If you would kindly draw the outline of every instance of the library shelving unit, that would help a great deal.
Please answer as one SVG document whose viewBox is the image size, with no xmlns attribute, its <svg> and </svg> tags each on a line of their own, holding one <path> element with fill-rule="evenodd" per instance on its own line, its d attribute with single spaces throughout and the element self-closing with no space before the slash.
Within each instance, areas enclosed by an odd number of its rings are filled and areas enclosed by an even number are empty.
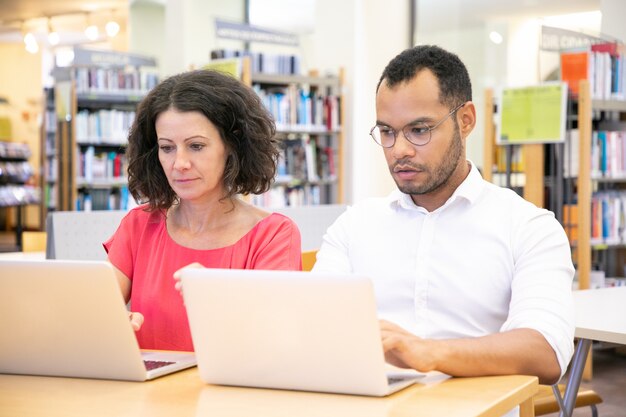
<svg viewBox="0 0 626 417">
<path fill-rule="evenodd" d="M 250 200 L 253 204 L 264 207 L 276 207 L 343 203 L 343 143 L 344 139 L 343 126 L 343 102 L 342 98 L 343 70 L 340 69 L 338 75 L 321 76 L 314 72 L 307 75 L 283 74 L 269 74 L 251 70 L 250 56 L 231 59 L 211 61 L 205 68 L 223 68 L 224 62 L 235 62 L 238 68 L 237 74 L 243 82 L 255 90 L 275 119 L 277 130 L 277 136 L 281 141 L 282 154 L 279 159 L 277 177 L 270 191 L 258 196 L 252 196 Z"/>
<path fill-rule="evenodd" d="M 56 151 L 56 139 L 57 127 L 55 111 L 54 92 L 54 88 L 44 88 L 43 97 L 44 104 L 40 138 L 40 187 L 41 191 L 40 218 L 40 224 L 44 226 L 48 211 L 56 210 L 56 182 L 58 162 Z"/>
<path fill-rule="evenodd" d="M 155 59 L 133 54 L 82 49 L 75 49 L 72 66 L 54 69 L 53 73 L 55 81 L 54 89 L 55 143 L 48 166 L 46 182 L 50 185 L 46 200 L 47 208 L 65 211 L 86 210 L 127 209 L 130 197 L 127 188 L 125 151 L 128 131 L 133 121 L 137 104 L 157 82 Z"/>
<path fill-rule="evenodd" d="M 24 217 L 23 212 L 23 208 L 27 205 L 38 204 L 40 200 L 40 192 L 38 187 L 29 184 L 29 180 L 33 177 L 34 171 L 28 160 L 31 154 L 30 149 L 27 144 L 21 143 L 0 141 L 0 207 L 11 208 L 15 208 L 16 212 L 15 224 L 16 242 L 17 248 L 21 250 L 22 242 L 23 221 Z"/>
<path fill-rule="evenodd" d="M 625 253 L 622 249 L 626 248 L 626 228 L 623 217 L 626 212 L 626 168 L 624 164 L 626 157 L 626 123 L 622 121 L 626 115 L 626 100 L 593 100 L 589 81 L 581 80 L 578 95 L 578 166 L 577 191 L 576 220 L 575 225 L 577 229 L 576 250 L 580 288 L 590 288 L 592 265 L 597 265 L 603 269 L 607 275 L 623 276 L 625 271 L 617 267 L 624 264 Z"/>
</svg>

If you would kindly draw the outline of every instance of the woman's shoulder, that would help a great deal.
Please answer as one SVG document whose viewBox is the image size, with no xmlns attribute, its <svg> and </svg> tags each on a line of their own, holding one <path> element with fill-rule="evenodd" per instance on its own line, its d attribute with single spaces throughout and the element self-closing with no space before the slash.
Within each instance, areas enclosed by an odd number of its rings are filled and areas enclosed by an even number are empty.
<svg viewBox="0 0 626 417">
<path fill-rule="evenodd" d="M 251 230 L 255 232 L 254 235 L 259 236 L 265 236 L 288 233 L 289 234 L 300 233 L 297 224 L 290 218 L 280 213 L 272 212 L 265 212 L 265 215 L 261 216 Z"/>
<path fill-rule="evenodd" d="M 123 223 L 126 223 L 130 225 L 144 225 L 148 223 L 158 223 L 162 222 L 166 218 L 160 210 L 149 211 L 147 203 L 139 206 L 133 208 L 125 215 Z"/>
</svg>

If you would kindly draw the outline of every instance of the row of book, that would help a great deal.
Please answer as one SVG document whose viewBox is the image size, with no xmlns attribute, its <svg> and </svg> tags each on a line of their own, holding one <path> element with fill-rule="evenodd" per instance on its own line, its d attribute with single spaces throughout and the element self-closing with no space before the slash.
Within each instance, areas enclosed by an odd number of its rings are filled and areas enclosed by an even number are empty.
<svg viewBox="0 0 626 417">
<path fill-rule="evenodd" d="M 606 244 L 622 244 L 626 243 L 626 191 L 601 191 L 593 194 L 591 204 L 591 245 Z"/>
<path fill-rule="evenodd" d="M 17 183 L 22 184 L 32 177 L 34 173 L 32 166 L 26 161 L 0 161 L 0 184 Z"/>
<path fill-rule="evenodd" d="M 591 151 L 591 177 L 595 179 L 626 179 L 626 131 L 620 130 L 599 130 L 592 132 Z M 576 129 L 571 129 L 567 134 L 564 151 L 564 175 L 566 178 L 577 177 L 579 169 L 579 131 Z"/>
<path fill-rule="evenodd" d="M 40 191 L 38 187 L 27 185 L 4 185 L 0 187 L 0 207 L 12 206 L 30 204 L 37 204 L 40 200 Z"/>
<path fill-rule="evenodd" d="M 608 178 L 626 178 L 626 131 L 606 131 L 594 131 L 592 135 L 591 152 L 591 172 L 592 178 L 597 178 L 601 177 Z"/>
<path fill-rule="evenodd" d="M 570 90 L 575 97 L 578 93 L 580 79 L 589 80 L 592 98 L 598 100 L 626 100 L 626 87 L 623 82 L 626 72 L 624 45 L 617 42 L 607 42 L 593 45 L 583 48 L 563 51 L 560 55 L 561 79 L 567 82 Z"/>
<path fill-rule="evenodd" d="M 301 60 L 299 56 L 295 55 L 271 54 L 258 52 L 224 49 L 212 50 L 210 55 L 211 59 L 225 59 L 242 57 L 246 56 L 250 57 L 251 65 L 251 72 L 256 73 L 290 75 L 301 74 Z"/>
<path fill-rule="evenodd" d="M 99 93 L 140 94 L 144 94 L 153 88 L 158 82 L 158 74 L 156 68 L 142 67 L 144 68 L 130 67 L 121 68 L 109 67 L 79 67 L 74 70 L 74 75 L 76 83 L 76 91 L 78 94 Z"/>
<path fill-rule="evenodd" d="M 286 87 L 264 87 L 259 84 L 254 84 L 253 88 L 257 93 L 266 107 L 274 117 L 278 130 L 334 131 L 340 128 L 340 98 L 335 95 L 326 95 L 306 87 L 297 87 L 293 85 Z"/>
<path fill-rule="evenodd" d="M 80 152 L 80 160 L 78 168 L 78 174 L 88 184 L 96 180 L 113 180 L 117 182 L 126 176 L 128 162 L 125 154 L 116 152 L 96 152 L 95 147 L 89 145 L 85 150 Z"/>
<path fill-rule="evenodd" d="M 306 182 L 325 181 L 334 181 L 337 177 L 335 162 L 336 158 L 335 151 L 332 147 L 319 145 L 317 139 L 306 134 L 304 134 L 297 138 L 286 139 L 281 142 L 282 150 L 278 161 L 276 183 L 283 183 Z"/>
<path fill-rule="evenodd" d="M 50 132 L 52 133 L 56 132 L 56 121 L 57 123 L 55 110 L 50 109 L 46 109 L 44 115 L 44 119 L 43 121 L 46 132 Z"/>
<path fill-rule="evenodd" d="M 507 152 L 510 152 L 510 168 L 511 172 L 524 172 L 525 170 L 524 154 L 522 146 L 509 145 L 505 146 L 495 146 L 495 159 L 494 163 L 496 172 L 507 172 Z"/>
<path fill-rule="evenodd" d="M 97 189 L 81 190 L 78 194 L 76 202 L 76 210 L 81 211 L 108 210 L 129 210 L 138 205 L 129 192 L 127 186 L 122 186 L 117 188 L 103 189 Z"/>
<path fill-rule="evenodd" d="M 85 109 L 78 112 L 76 116 L 76 139 L 78 143 L 101 143 L 124 144 L 127 142 L 129 130 L 135 118 L 135 112 L 113 109 L 103 109 L 95 111 L 90 111 Z"/>
<path fill-rule="evenodd" d="M 0 141 L 0 158 L 15 159 L 26 159 L 30 157 L 31 151 L 27 143 L 12 142 Z"/>
<path fill-rule="evenodd" d="M 319 205 L 329 203 L 322 201 L 320 185 L 306 184 L 293 187 L 284 185 L 276 186 L 271 189 L 267 192 L 259 195 L 253 195 L 250 202 L 258 207 L 275 208 L 290 206 Z"/>
</svg>

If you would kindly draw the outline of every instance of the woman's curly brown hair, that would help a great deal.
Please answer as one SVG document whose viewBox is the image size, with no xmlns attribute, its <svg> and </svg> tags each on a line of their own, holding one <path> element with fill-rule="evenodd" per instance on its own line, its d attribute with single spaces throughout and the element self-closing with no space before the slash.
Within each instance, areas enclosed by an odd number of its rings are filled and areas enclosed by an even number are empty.
<svg viewBox="0 0 626 417">
<path fill-rule="evenodd" d="M 139 104 L 134 122 L 129 133 L 127 154 L 129 162 L 128 171 L 129 191 L 137 201 L 148 202 L 148 210 L 169 209 L 177 200 L 177 196 L 169 184 L 159 160 L 155 122 L 159 114 L 171 108 L 181 112 L 198 111 L 208 118 L 218 130 L 229 154 L 224 172 L 223 183 L 227 193 L 223 198 L 228 198 L 236 194 L 261 194 L 269 189 L 276 173 L 276 165 L 279 152 L 278 141 L 275 137 L 276 128 L 272 117 L 254 91 L 229 75 L 211 70 L 196 70 L 172 76 L 159 83 Z"/>
</svg>

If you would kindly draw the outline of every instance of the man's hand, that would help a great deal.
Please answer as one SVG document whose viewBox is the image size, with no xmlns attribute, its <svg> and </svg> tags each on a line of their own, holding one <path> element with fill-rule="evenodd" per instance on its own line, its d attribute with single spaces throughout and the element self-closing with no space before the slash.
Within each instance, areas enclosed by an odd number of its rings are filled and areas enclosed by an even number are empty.
<svg viewBox="0 0 626 417">
<path fill-rule="evenodd" d="M 421 372 L 428 372 L 436 369 L 434 341 L 423 339 L 416 336 L 408 332 L 399 326 L 384 320 L 380 320 L 381 337 L 386 361 L 395 366 L 403 368 L 411 368 Z"/>
<path fill-rule="evenodd" d="M 552 384 L 559 380 L 560 368 L 555 353 L 544 337 L 536 330 L 524 328 L 501 332 L 480 337 L 451 339 L 423 339 L 412 334 L 392 323 L 380 320 L 381 337 L 386 361 L 398 367 L 411 368 L 421 372 L 439 371 L 452 376 L 468 377 L 494 375 L 508 375 L 517 374 L 538 376 L 541 384 Z"/>
</svg>

